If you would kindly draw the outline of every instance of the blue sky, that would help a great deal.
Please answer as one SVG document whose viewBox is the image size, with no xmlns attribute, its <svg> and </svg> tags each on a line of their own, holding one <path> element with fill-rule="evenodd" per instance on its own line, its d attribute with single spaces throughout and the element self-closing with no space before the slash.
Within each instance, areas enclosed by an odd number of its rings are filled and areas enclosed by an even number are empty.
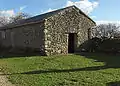
<svg viewBox="0 0 120 86">
<path fill-rule="evenodd" d="M 114 21 L 120 21 L 120 10 L 119 12 L 120 6 L 120 0 L 99 0 L 99 5 L 92 13 L 93 16 L 94 14 L 97 18 L 95 19 L 100 20 Z"/>
<path fill-rule="evenodd" d="M 64 7 L 72 5 L 76 5 L 77 7 L 81 9 L 94 20 L 98 22 L 100 21 L 101 22 L 113 22 L 120 21 L 120 10 L 119 12 L 120 6 L 120 0 L 0 0 L 0 12 L 4 14 L 13 15 L 17 13 L 18 12 L 24 12 L 28 13 L 32 15 L 35 15 L 47 12 L 58 9 Z"/>
</svg>

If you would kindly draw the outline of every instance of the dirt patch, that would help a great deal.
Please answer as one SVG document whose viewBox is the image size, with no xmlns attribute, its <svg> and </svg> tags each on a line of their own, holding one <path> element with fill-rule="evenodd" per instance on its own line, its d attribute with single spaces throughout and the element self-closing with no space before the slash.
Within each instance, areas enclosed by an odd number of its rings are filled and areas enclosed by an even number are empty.
<svg viewBox="0 0 120 86">
<path fill-rule="evenodd" d="M 0 72 L 1 76 L 0 74 L 0 86 L 16 86 L 14 85 L 10 82 L 8 80 L 6 75 L 1 75 L 4 74 Z"/>
</svg>

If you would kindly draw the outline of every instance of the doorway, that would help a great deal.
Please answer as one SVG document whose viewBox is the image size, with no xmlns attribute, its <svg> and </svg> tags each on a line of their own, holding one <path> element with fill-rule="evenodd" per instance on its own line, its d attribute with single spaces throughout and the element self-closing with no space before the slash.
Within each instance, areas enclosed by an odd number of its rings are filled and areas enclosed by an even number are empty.
<svg viewBox="0 0 120 86">
<path fill-rule="evenodd" d="M 75 45 L 75 39 L 76 33 L 69 33 L 68 42 L 68 53 L 74 53 Z"/>
</svg>

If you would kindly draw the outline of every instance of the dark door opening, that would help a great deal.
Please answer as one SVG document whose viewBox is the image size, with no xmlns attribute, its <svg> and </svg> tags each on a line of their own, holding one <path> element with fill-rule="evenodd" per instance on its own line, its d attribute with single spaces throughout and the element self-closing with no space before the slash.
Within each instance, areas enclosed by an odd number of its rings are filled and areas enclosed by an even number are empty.
<svg viewBox="0 0 120 86">
<path fill-rule="evenodd" d="M 74 53 L 74 51 L 75 43 L 74 45 L 75 39 L 75 33 L 70 33 L 68 39 L 68 53 Z"/>
</svg>

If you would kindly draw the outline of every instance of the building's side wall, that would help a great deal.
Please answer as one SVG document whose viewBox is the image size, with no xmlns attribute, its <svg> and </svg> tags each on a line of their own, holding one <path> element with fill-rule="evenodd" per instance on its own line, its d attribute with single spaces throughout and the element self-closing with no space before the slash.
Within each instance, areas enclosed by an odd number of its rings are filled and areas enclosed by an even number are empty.
<svg viewBox="0 0 120 86">
<path fill-rule="evenodd" d="M 74 44 L 76 44 L 75 51 L 79 51 L 79 46 L 87 40 L 88 40 L 88 29 L 95 25 L 96 24 L 92 22 L 92 21 L 82 14 L 79 13 L 78 10 L 77 10 L 73 8 L 69 8 L 71 9 L 67 9 L 64 11 L 60 12 L 57 14 L 48 18 L 47 20 L 46 18 L 45 27 L 45 46 L 46 52 L 48 55 L 59 54 L 64 54 L 68 53 L 68 33 L 77 33 L 76 41 L 78 41 Z"/>
<path fill-rule="evenodd" d="M 1 45 L 4 47 L 10 47 L 11 45 L 11 36 L 10 31 L 12 30 L 2 30 L 4 31 L 0 31 L 0 36 L 1 40 L 0 38 L 1 42 Z"/>
<path fill-rule="evenodd" d="M 44 22 L 40 22 L 42 23 L 32 24 L 30 24 L 14 28 L 4 31 L 6 32 L 5 35 L 5 39 L 2 39 L 2 45 L 6 47 L 11 47 L 21 49 L 32 49 L 36 51 L 44 52 L 44 31 L 43 33 L 44 29 Z"/>
</svg>

